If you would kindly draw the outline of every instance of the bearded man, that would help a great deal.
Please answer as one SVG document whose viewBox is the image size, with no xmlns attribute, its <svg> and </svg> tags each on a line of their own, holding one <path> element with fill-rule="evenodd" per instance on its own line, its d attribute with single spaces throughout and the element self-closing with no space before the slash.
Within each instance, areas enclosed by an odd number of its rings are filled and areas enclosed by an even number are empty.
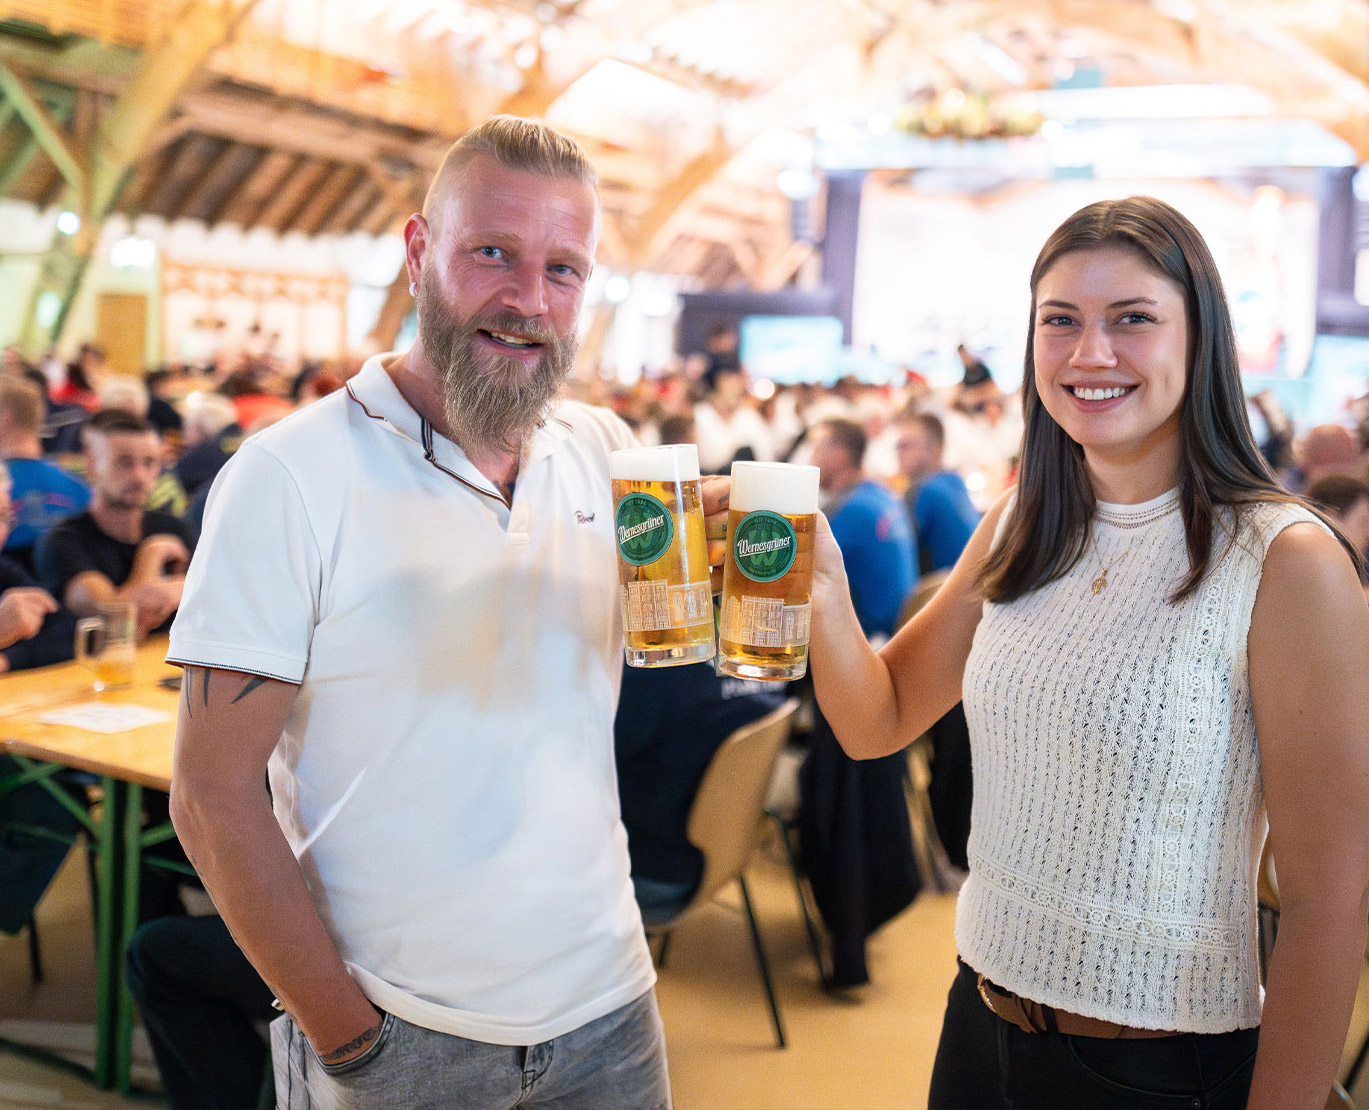
<svg viewBox="0 0 1369 1110">
<path fill-rule="evenodd" d="M 573 361 L 575 330 L 599 232 L 595 175 L 576 144 L 539 123 L 497 116 L 455 143 L 405 233 L 407 269 L 418 305 L 418 342 L 406 353 L 373 357 L 347 387 L 245 442 L 217 480 L 168 655 L 185 667 L 171 804 L 177 830 L 238 943 L 285 1010 L 272 1027 L 278 1101 L 284 1107 L 668 1107 L 669 1093 L 652 967 L 633 895 L 614 782 L 613 719 L 622 657 L 607 453 L 633 443 L 627 428 L 607 411 L 553 400 Z"/>
</svg>

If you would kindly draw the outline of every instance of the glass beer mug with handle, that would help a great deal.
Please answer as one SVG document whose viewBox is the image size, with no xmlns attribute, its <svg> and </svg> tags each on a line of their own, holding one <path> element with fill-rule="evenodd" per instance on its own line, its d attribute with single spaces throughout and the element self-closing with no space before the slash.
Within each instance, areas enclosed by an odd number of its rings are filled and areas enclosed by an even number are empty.
<svg viewBox="0 0 1369 1110">
<path fill-rule="evenodd" d="M 627 664 L 640 667 L 667 666 L 706 661 L 714 656 L 712 603 L 697 451 L 693 444 L 617 450 L 610 455 L 610 475 L 615 508 L 614 525 L 620 580 L 620 594 Z"/>
<path fill-rule="evenodd" d="M 719 671 L 736 676 L 767 680 L 793 680 L 806 674 L 810 623 L 814 539 L 819 490 L 819 468 L 778 463 L 733 462 L 719 635 Z"/>
<path fill-rule="evenodd" d="M 98 615 L 78 621 L 75 639 L 76 662 L 94 672 L 96 692 L 129 686 L 133 681 L 136 644 L 135 608 L 131 602 L 118 601 L 99 605 Z"/>
</svg>

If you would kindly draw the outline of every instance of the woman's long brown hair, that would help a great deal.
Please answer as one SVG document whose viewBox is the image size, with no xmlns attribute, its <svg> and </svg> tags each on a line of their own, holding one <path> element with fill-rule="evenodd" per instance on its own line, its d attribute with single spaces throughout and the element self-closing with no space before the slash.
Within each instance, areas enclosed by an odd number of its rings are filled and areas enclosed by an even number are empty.
<svg viewBox="0 0 1369 1110">
<path fill-rule="evenodd" d="M 1008 602 L 1066 574 L 1083 557 L 1097 501 L 1085 468 L 1083 452 L 1047 412 L 1035 384 L 1034 334 L 1038 285 L 1043 276 L 1064 254 L 1118 245 L 1136 252 L 1154 271 L 1171 279 L 1185 292 L 1190 366 L 1180 419 L 1180 501 L 1190 568 L 1169 599 L 1176 604 L 1193 593 L 1210 568 L 1217 506 L 1230 506 L 1239 517 L 1241 507 L 1262 502 L 1292 503 L 1308 508 L 1332 529 L 1362 576 L 1362 564 L 1352 544 L 1322 512 L 1281 488 L 1257 448 L 1248 421 L 1230 315 L 1218 270 L 1201 235 L 1183 215 L 1163 202 L 1146 196 L 1093 203 L 1070 216 L 1046 241 L 1031 272 L 1032 307 L 1025 354 L 1023 387 L 1024 433 L 1016 500 L 1001 540 L 987 561 L 980 580 L 987 599 Z"/>
</svg>

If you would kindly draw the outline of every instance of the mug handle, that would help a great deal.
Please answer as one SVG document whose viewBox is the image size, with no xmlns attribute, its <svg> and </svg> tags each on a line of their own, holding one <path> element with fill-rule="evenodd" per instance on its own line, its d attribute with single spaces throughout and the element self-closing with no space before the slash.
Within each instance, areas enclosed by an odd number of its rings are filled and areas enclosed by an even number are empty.
<svg viewBox="0 0 1369 1110">
<path fill-rule="evenodd" d="M 98 617 L 79 619 L 76 624 L 75 641 L 75 660 L 79 665 L 88 666 L 92 655 L 97 654 L 91 650 L 92 636 L 100 632 L 103 626 L 103 619 Z"/>
</svg>

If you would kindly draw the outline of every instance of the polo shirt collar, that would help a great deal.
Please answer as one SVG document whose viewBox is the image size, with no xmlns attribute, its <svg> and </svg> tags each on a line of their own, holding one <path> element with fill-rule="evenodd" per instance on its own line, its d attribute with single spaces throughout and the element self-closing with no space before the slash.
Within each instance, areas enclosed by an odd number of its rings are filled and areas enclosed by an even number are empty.
<svg viewBox="0 0 1369 1110">
<path fill-rule="evenodd" d="M 464 483 L 475 485 L 484 492 L 499 496 L 491 482 L 474 466 L 456 443 L 436 431 L 406 400 L 383 364 L 393 354 L 383 354 L 370 357 L 346 386 L 353 402 L 359 405 L 366 415 L 383 423 L 393 431 L 416 444 L 430 461 L 454 473 Z M 520 475 L 533 464 L 559 450 L 571 435 L 571 426 L 559 417 L 559 404 L 544 425 L 535 431 L 525 446 L 520 463 Z"/>
</svg>

